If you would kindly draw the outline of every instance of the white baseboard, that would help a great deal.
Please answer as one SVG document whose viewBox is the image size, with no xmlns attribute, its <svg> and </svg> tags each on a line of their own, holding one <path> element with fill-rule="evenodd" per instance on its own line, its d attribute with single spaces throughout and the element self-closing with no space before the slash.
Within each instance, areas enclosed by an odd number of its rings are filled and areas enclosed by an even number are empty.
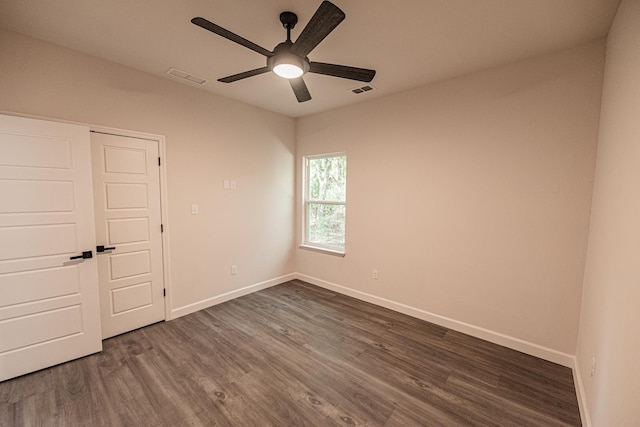
<svg viewBox="0 0 640 427">
<path fill-rule="evenodd" d="M 295 272 L 287 275 L 282 276 L 248 286 L 199 301 L 191 304 L 172 309 L 167 320 L 172 320 L 182 316 L 190 314 L 198 311 L 239 297 L 289 281 L 296 278 Z"/>
<path fill-rule="evenodd" d="M 592 427 L 592 424 L 588 407 L 585 389 L 584 388 L 584 384 L 579 366 L 579 363 L 577 357 L 573 356 L 573 375 L 577 398 L 581 416 L 582 426 L 585 427 Z"/>
<path fill-rule="evenodd" d="M 349 296 L 380 306 L 445 327 L 463 333 L 497 344 L 574 369 L 574 356 L 513 337 L 497 332 L 439 315 L 420 309 L 353 289 L 300 273 L 296 273 L 295 277 L 300 280 Z"/>
</svg>

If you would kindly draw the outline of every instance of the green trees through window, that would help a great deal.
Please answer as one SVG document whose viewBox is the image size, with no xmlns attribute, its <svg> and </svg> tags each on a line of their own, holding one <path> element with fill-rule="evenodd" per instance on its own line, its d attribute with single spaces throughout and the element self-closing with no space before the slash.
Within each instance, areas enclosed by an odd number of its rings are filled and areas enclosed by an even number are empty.
<svg viewBox="0 0 640 427">
<path fill-rule="evenodd" d="M 305 244 L 343 251 L 345 246 L 346 185 L 347 160 L 345 154 L 334 154 L 325 156 L 315 156 L 305 158 L 306 175 L 305 202 L 306 209 L 305 222 Z"/>
</svg>

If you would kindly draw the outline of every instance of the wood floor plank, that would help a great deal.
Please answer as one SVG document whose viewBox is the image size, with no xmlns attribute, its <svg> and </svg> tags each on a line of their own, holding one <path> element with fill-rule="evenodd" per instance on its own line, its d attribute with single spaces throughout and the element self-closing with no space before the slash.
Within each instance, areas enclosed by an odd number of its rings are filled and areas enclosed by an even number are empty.
<svg viewBox="0 0 640 427">
<path fill-rule="evenodd" d="M 567 368 L 297 280 L 282 284 L 167 322 L 163 322 L 105 340 L 103 352 L 0 383 L 0 426 L 8 426 L 268 426 L 486 426 L 519 425 L 572 426 L 581 425 L 572 374 Z"/>
<path fill-rule="evenodd" d="M 528 426 L 564 426 L 568 425 L 555 417 L 519 404 L 510 399 L 496 395 L 492 389 L 488 389 L 485 384 L 471 380 L 467 377 L 453 374 L 449 379 L 447 383 L 447 390 L 465 400 L 469 409 L 475 412 L 481 412 L 489 418 L 491 424 L 501 425 Z"/>
</svg>

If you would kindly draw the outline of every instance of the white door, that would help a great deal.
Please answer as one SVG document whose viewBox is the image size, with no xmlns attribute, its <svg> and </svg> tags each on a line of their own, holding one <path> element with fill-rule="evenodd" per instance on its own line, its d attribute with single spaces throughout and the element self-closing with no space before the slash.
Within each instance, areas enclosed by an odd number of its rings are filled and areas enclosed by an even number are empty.
<svg viewBox="0 0 640 427">
<path fill-rule="evenodd" d="M 162 250 L 158 143 L 155 141 L 93 132 L 91 136 L 95 211 L 97 244 L 104 247 L 105 251 L 97 253 L 102 326 L 102 337 L 106 338 L 157 322 L 165 319 Z"/>
<path fill-rule="evenodd" d="M 95 237 L 91 177 L 91 157 L 89 131 L 87 127 L 0 115 L 0 381 L 96 352 L 102 350 L 95 251 Z M 93 251 L 93 258 L 81 258 L 84 251 Z"/>
</svg>

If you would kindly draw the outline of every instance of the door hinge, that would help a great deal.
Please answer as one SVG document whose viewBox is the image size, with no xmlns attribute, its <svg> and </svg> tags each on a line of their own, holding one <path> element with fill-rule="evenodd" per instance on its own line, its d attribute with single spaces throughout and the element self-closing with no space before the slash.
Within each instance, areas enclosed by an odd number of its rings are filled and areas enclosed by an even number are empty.
<svg viewBox="0 0 640 427">
<path fill-rule="evenodd" d="M 162 158 L 158 157 L 158 166 L 162 165 L 161 164 L 161 159 Z"/>
<path fill-rule="evenodd" d="M 161 225 L 161 233 L 165 232 L 164 231 L 164 228 L 162 223 Z"/>
<path fill-rule="evenodd" d="M 166 297 L 166 288 L 163 288 L 163 296 Z"/>
</svg>

